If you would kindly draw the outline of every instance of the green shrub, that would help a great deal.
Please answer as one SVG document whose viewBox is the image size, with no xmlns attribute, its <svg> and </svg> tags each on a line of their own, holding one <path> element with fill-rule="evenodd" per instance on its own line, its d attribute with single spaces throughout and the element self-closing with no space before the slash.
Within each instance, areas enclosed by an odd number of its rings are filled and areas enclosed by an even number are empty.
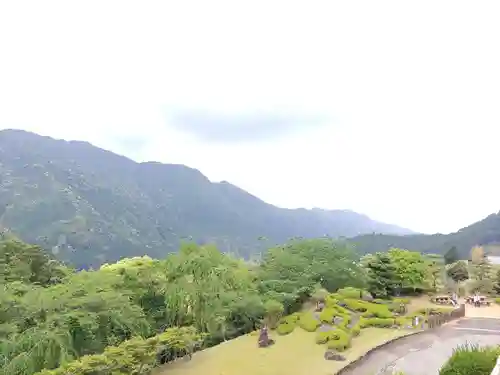
<svg viewBox="0 0 500 375">
<path fill-rule="evenodd" d="M 191 327 L 183 327 L 181 328 L 170 328 L 158 335 L 147 339 L 136 337 L 123 342 L 117 346 L 109 346 L 100 354 L 82 356 L 77 360 L 68 362 L 53 370 L 43 370 L 36 375 L 69 375 L 120 374 L 144 374 L 158 365 L 158 353 L 163 350 L 168 350 L 174 353 L 184 354 L 189 352 L 189 348 L 193 342 L 198 342 L 203 338 Z"/>
<path fill-rule="evenodd" d="M 369 303 L 366 303 L 365 305 L 367 309 L 362 315 L 362 316 L 367 317 L 388 318 L 394 317 L 393 316 L 393 312 L 392 314 L 387 305 L 381 305 Z"/>
<path fill-rule="evenodd" d="M 452 355 L 440 370 L 439 375 L 490 375 L 495 365 L 500 352 L 499 347 L 480 347 L 476 345 L 467 345 L 457 347 L 454 351 Z"/>
<path fill-rule="evenodd" d="M 315 317 L 311 312 L 305 312 L 300 315 L 298 322 L 298 323 L 301 328 L 309 332 L 314 332 L 321 324 L 321 322 L 317 319 Z"/>
<path fill-rule="evenodd" d="M 329 349 L 334 349 L 340 351 L 347 349 L 350 345 L 350 338 L 349 334 L 342 330 L 338 329 L 334 329 L 329 331 L 323 332 L 318 332 L 316 338 L 316 344 L 324 344 L 326 343 Z"/>
<path fill-rule="evenodd" d="M 280 320 L 276 329 L 276 332 L 281 335 L 285 335 L 290 333 L 294 330 L 296 326 L 300 316 L 299 313 L 295 313 L 288 316 L 282 317 Z"/>
<path fill-rule="evenodd" d="M 500 298 L 495 298 L 494 301 L 496 304 L 500 304 Z"/>
<path fill-rule="evenodd" d="M 348 309 L 353 311 L 360 312 L 362 313 L 367 311 L 368 309 L 368 305 L 366 302 L 359 300 L 347 298 L 343 300 L 343 301 Z M 371 304 L 375 306 L 379 306 L 381 305 Z"/>
<path fill-rule="evenodd" d="M 333 307 L 327 307 L 320 313 L 319 317 L 322 322 L 331 324 L 334 318 L 337 314 L 337 310 Z"/>
<path fill-rule="evenodd" d="M 379 304 L 391 304 L 392 302 L 392 300 L 388 299 L 384 300 L 384 299 L 377 298 L 372 301 L 372 303 Z"/>
<path fill-rule="evenodd" d="M 351 287 L 347 287 L 338 290 L 336 293 L 345 298 L 358 299 L 359 299 L 367 295 L 367 291 L 360 289 Z"/>
<path fill-rule="evenodd" d="M 283 323 L 288 324 L 296 324 L 300 318 L 300 313 L 293 313 L 293 314 L 283 317 L 280 319 L 279 324 Z"/>
<path fill-rule="evenodd" d="M 337 297 L 341 297 L 340 295 L 330 294 L 325 299 L 325 306 L 327 307 L 331 307 L 336 306 L 339 301 L 339 298 Z"/>
<path fill-rule="evenodd" d="M 295 328 L 295 324 L 285 323 L 281 323 L 277 325 L 276 332 L 280 335 L 286 335 L 292 333 Z"/>
<path fill-rule="evenodd" d="M 355 337 L 359 335 L 361 331 L 361 327 L 359 323 L 359 322 L 351 328 L 350 332 L 353 337 Z"/>
<path fill-rule="evenodd" d="M 359 322 L 361 328 L 373 327 L 384 328 L 389 328 L 396 324 L 396 323 L 394 318 L 361 318 Z"/>
</svg>

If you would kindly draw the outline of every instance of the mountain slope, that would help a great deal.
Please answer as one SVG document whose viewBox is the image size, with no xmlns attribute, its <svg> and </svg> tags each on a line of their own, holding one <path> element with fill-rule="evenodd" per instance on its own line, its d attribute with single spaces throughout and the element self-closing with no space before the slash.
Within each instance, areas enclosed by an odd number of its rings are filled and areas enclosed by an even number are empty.
<svg viewBox="0 0 500 375">
<path fill-rule="evenodd" d="M 225 250 L 235 252 L 242 256 L 249 257 L 259 252 L 263 246 L 285 241 L 291 237 L 344 236 L 350 237 L 363 233 L 380 232 L 402 234 L 411 233 L 405 229 L 374 221 L 367 217 L 350 211 L 334 210 L 282 209 L 269 204 L 227 182 L 213 183 L 197 170 L 181 165 L 154 163 L 137 163 L 129 159 L 95 147 L 86 142 L 57 140 L 18 130 L 0 130 L 0 228 L 11 231 L 26 241 L 37 243 L 52 250 L 59 257 L 80 266 L 98 265 L 106 261 L 114 261 L 121 257 L 147 254 L 156 257 L 163 257 L 167 252 L 176 251 L 181 240 L 190 238 L 200 242 L 215 242 Z"/>
<path fill-rule="evenodd" d="M 500 211 L 499 213 L 490 215 L 484 219 L 450 234 L 418 235 L 399 236 L 379 234 L 367 234 L 358 236 L 351 239 L 361 253 L 366 253 L 380 251 L 384 251 L 392 247 L 396 247 L 430 253 L 445 254 L 451 247 L 455 246 L 463 259 L 468 259 L 470 251 L 474 246 L 481 245 L 495 245 L 500 243 Z M 494 249 L 496 246 L 488 246 L 489 249 Z"/>
</svg>

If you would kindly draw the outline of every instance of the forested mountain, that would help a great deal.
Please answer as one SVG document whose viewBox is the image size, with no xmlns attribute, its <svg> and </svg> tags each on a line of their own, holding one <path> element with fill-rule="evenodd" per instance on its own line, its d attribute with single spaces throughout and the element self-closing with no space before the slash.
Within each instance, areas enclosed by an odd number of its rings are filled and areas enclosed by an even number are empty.
<svg viewBox="0 0 500 375">
<path fill-rule="evenodd" d="M 258 254 L 263 248 L 276 243 L 282 243 L 292 237 L 346 236 L 350 237 L 365 233 L 383 233 L 406 234 L 411 232 L 399 227 L 374 221 L 364 215 L 345 210 L 297 209 L 282 209 L 267 203 L 227 182 L 213 183 L 197 170 L 181 165 L 163 164 L 154 162 L 138 163 L 85 142 L 57 140 L 18 130 L 2 130 L 0 136 L 0 229 L 16 234 L 24 240 L 51 249 L 55 255 L 80 267 L 94 266 L 121 258 L 147 254 L 153 257 L 163 258 L 168 252 L 177 250 L 182 239 L 191 239 L 201 243 L 214 242 L 223 250 L 247 257 Z"/>
<path fill-rule="evenodd" d="M 484 219 L 471 225 L 461 229 L 455 233 L 445 234 L 424 235 L 420 234 L 404 236 L 377 234 L 367 234 L 355 237 L 351 240 L 356 246 L 359 252 L 364 253 L 380 251 L 386 250 L 392 247 L 408 249 L 429 253 L 438 253 L 443 254 L 453 247 L 457 249 L 459 254 L 462 259 L 468 259 L 471 249 L 477 245 L 494 245 L 500 243 L 500 211 L 499 213 L 490 215 Z M 495 249 L 496 246 L 487 246 L 486 249 Z"/>
</svg>

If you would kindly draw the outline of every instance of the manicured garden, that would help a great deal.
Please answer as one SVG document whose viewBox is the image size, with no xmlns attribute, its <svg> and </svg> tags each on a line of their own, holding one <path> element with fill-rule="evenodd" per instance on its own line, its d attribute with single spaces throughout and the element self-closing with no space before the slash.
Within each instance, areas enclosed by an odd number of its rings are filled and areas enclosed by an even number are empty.
<svg viewBox="0 0 500 375">
<path fill-rule="evenodd" d="M 419 317 L 419 322 L 425 322 L 429 315 L 448 312 L 451 308 L 441 307 L 429 304 L 424 307 L 419 299 L 415 309 L 410 298 L 373 299 L 364 291 L 354 288 L 345 288 L 331 294 L 326 294 L 322 300 L 324 306 L 320 312 L 313 308 L 286 316 L 280 319 L 270 334 L 276 343 L 268 348 L 258 348 L 257 342 L 258 332 L 246 335 L 195 354 L 192 360 L 172 362 L 161 368 L 158 374 L 181 375 L 192 375 L 200 373 L 207 375 L 231 375 L 235 373 L 243 375 L 273 375 L 284 372 L 288 375 L 321 374 L 330 374 L 339 370 L 371 349 L 389 340 L 409 334 L 421 328 L 412 326 L 415 317 Z M 342 360 L 331 361 L 325 360 L 325 353 L 333 353 L 341 355 Z"/>
</svg>

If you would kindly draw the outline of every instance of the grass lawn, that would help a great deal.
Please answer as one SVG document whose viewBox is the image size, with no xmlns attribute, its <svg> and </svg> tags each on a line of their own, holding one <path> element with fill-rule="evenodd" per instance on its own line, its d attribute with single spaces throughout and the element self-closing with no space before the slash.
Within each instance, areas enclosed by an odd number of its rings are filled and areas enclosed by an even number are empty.
<svg viewBox="0 0 500 375">
<path fill-rule="evenodd" d="M 326 346 L 315 344 L 315 334 L 296 328 L 290 335 L 280 336 L 274 333 L 270 336 L 276 340 L 276 344 L 268 348 L 257 348 L 257 335 L 246 335 L 197 353 L 193 357 L 191 361 L 182 360 L 165 365 L 157 371 L 155 375 L 296 375 L 329 375 L 333 374 L 352 361 L 358 358 L 372 348 L 390 339 L 407 334 L 410 331 L 375 328 L 369 328 L 361 330 L 361 335 L 353 340 L 351 348 L 342 353 L 348 360 L 343 362 L 328 361 L 323 358 Z"/>
</svg>

